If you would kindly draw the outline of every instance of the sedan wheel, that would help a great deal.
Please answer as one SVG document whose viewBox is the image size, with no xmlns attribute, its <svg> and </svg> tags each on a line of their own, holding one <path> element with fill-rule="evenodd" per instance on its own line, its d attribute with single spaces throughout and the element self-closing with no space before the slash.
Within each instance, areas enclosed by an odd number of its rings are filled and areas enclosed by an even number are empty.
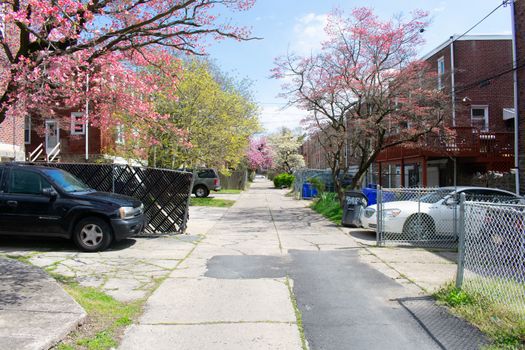
<svg viewBox="0 0 525 350">
<path fill-rule="evenodd" d="M 427 240 L 431 239 L 434 234 L 435 229 L 433 221 L 431 217 L 424 215 L 417 215 L 409 218 L 406 222 L 403 228 L 403 233 L 404 239 L 409 240 Z"/>
</svg>

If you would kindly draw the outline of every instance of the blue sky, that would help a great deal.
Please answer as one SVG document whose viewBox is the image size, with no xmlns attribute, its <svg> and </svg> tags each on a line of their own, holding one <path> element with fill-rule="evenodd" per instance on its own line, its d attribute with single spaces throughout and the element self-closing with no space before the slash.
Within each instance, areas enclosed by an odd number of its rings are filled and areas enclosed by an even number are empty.
<svg viewBox="0 0 525 350">
<path fill-rule="evenodd" d="M 208 51 L 211 57 L 223 70 L 241 78 L 246 77 L 254 81 L 253 90 L 256 100 L 261 108 L 261 122 L 267 131 L 271 132 L 282 126 L 297 127 L 304 116 L 304 112 L 292 107 L 282 110 L 287 100 L 277 98 L 280 88 L 280 81 L 269 78 L 274 58 L 289 51 L 306 54 L 317 48 L 324 35 L 323 29 L 327 14 L 335 7 L 346 10 L 365 5 L 373 8 L 380 17 L 387 18 L 400 13 L 408 15 L 413 10 L 417 8 L 428 11 L 433 22 L 424 34 L 427 43 L 420 50 L 421 56 L 448 39 L 451 35 L 463 33 L 502 2 L 498 0 L 423 0 L 417 1 L 401 0 L 393 1 L 389 0 L 347 1 L 323 0 L 258 0 L 255 6 L 247 12 L 231 13 L 220 13 L 223 19 L 231 19 L 232 23 L 252 28 L 252 35 L 264 38 L 256 41 L 242 42 L 226 40 L 213 43 Z M 510 7 L 502 7 L 469 34 L 511 34 Z"/>
</svg>

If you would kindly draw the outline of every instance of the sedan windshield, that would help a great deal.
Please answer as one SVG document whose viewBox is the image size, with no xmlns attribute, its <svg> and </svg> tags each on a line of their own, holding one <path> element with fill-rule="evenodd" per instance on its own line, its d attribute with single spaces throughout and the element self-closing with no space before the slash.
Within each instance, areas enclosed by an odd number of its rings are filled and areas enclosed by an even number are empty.
<svg viewBox="0 0 525 350">
<path fill-rule="evenodd" d="M 83 192 L 92 191 L 92 189 L 81 181 L 69 173 L 65 171 L 58 169 L 47 169 L 43 171 L 54 181 L 54 183 L 61 187 L 64 191 L 69 192 Z"/>
<path fill-rule="evenodd" d="M 431 192 L 421 197 L 420 200 L 421 202 L 430 204 L 435 203 L 443 199 L 452 192 L 449 190 L 436 190 L 438 191 Z"/>
</svg>

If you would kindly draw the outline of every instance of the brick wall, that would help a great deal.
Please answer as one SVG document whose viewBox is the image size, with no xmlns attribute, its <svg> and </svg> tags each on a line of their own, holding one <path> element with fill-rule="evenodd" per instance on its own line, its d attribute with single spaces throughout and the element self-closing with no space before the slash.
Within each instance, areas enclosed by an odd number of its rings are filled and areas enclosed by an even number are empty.
<svg viewBox="0 0 525 350">
<path fill-rule="evenodd" d="M 513 108 L 513 82 L 512 75 L 508 74 L 481 84 L 476 83 L 499 72 L 502 67 L 512 67 L 512 40 L 459 40 L 454 42 L 454 56 L 456 116 L 456 126 L 471 126 L 471 105 L 489 105 L 489 127 L 491 131 L 513 131 L 513 121 L 503 122 L 503 108 Z M 451 93 L 451 71 L 450 44 L 427 59 L 433 69 L 437 72 L 437 63 L 439 58 L 443 57 L 445 65 L 445 89 L 446 93 Z M 446 119 L 448 125 L 452 125 L 451 117 Z"/>
<path fill-rule="evenodd" d="M 61 145 L 60 150 L 61 159 L 64 161 L 75 161 L 80 162 L 85 161 L 85 135 L 71 135 L 70 125 L 71 121 L 70 116 L 71 111 L 63 112 L 55 119 L 59 121 L 59 136 Z M 44 127 L 45 123 L 44 119 L 37 118 L 33 118 L 32 122 L 31 143 L 26 147 L 28 152 L 30 152 L 38 147 L 41 143 L 45 145 L 45 136 Z M 91 127 L 89 129 L 89 151 L 90 161 L 95 159 L 103 152 L 102 136 L 99 128 Z"/>
<path fill-rule="evenodd" d="M 24 119 L 19 117 L 15 119 L 7 117 L 0 125 L 0 160 L 5 159 L 9 159 L 24 160 L 25 156 L 24 151 Z"/>
<path fill-rule="evenodd" d="M 519 146 L 518 148 L 519 152 L 520 186 L 520 191 L 523 195 L 525 192 L 525 143 L 524 139 L 525 135 L 525 68 L 518 69 L 518 88 L 519 98 L 518 102 L 519 108 Z M 517 37 L 516 43 L 517 45 L 517 60 L 521 65 L 524 64 L 525 58 L 525 0 L 515 0 L 515 21 L 516 27 L 515 29 Z"/>
</svg>

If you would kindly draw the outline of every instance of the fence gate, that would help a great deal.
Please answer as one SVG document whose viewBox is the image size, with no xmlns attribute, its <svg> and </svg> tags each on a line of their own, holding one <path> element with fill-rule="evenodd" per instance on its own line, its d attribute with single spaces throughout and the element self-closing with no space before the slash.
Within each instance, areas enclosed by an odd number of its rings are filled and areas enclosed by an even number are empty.
<svg viewBox="0 0 525 350">
<path fill-rule="evenodd" d="M 457 247 L 459 206 L 456 198 L 444 198 L 452 191 L 429 188 L 391 188 L 383 189 L 379 188 L 377 195 L 377 212 L 367 208 L 365 215 L 369 216 L 376 215 L 377 224 L 377 245 L 401 245 L 419 247 L 453 249 Z"/>
<path fill-rule="evenodd" d="M 191 193 L 192 173 L 164 169 L 146 168 L 127 165 L 105 164 L 52 163 L 44 163 L 40 165 L 59 168 L 69 172 L 77 177 L 91 187 L 99 191 L 109 192 L 131 196 L 142 201 L 145 208 L 145 214 L 148 220 L 148 224 L 143 232 L 150 235 L 172 233 L 184 233 L 187 226 L 189 201 Z"/>
</svg>

